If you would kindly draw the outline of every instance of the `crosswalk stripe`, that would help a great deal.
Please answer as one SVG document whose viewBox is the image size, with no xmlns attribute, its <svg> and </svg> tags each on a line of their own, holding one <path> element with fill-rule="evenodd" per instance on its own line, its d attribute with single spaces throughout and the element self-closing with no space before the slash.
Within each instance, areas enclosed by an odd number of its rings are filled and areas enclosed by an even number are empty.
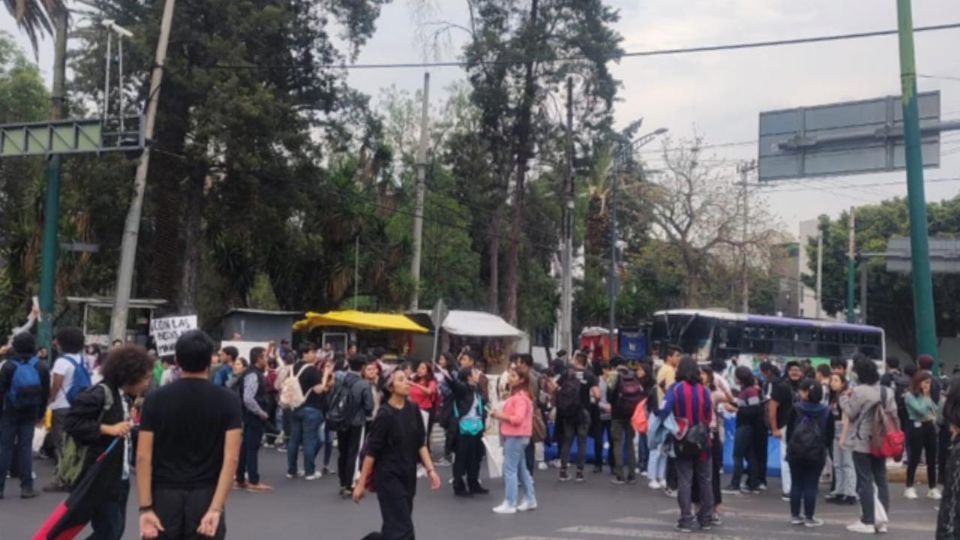
<svg viewBox="0 0 960 540">
<path fill-rule="evenodd" d="M 613 523 L 627 525 L 656 526 L 668 526 L 672 527 L 676 522 L 672 521 L 661 520 L 654 518 L 631 517 L 615 519 L 610 521 Z M 801 528 L 794 530 L 782 530 L 777 532 L 778 535 L 789 536 L 797 536 L 807 538 L 839 538 L 839 536 L 823 531 L 813 531 L 809 529 Z M 728 518 L 724 524 L 714 529 L 717 533 L 737 533 L 741 532 L 751 534 L 757 534 L 756 528 L 732 525 Z"/>
<path fill-rule="evenodd" d="M 736 510 L 732 508 L 728 508 L 724 515 L 730 518 L 747 518 L 753 520 L 772 522 L 787 522 L 786 515 L 779 514 L 761 513 Z M 926 523 L 913 521 L 909 522 L 894 520 L 888 523 L 888 529 L 915 532 L 932 532 L 931 525 Z M 825 525 L 845 526 L 851 523 L 856 519 L 856 515 L 848 515 L 845 517 L 827 517 L 817 513 L 817 517 L 823 520 Z"/>
<path fill-rule="evenodd" d="M 639 538 L 655 540 L 679 540 L 691 538 L 689 534 L 669 531 L 645 530 L 598 526 L 576 526 L 559 529 L 558 532 L 563 533 L 572 533 L 596 535 L 624 538 Z M 710 533 L 704 534 L 697 534 L 697 540 L 748 540 L 740 536 L 719 535 Z"/>
</svg>

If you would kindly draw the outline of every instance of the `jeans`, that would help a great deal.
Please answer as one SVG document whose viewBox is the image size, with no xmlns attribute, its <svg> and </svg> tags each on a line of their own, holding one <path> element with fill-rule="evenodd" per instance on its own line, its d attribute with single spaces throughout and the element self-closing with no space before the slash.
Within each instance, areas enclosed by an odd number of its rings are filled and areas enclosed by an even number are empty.
<svg viewBox="0 0 960 540">
<path fill-rule="evenodd" d="M 744 472 L 744 461 L 746 461 L 746 473 L 747 477 L 746 486 L 750 489 L 756 489 L 760 483 L 761 477 L 759 470 L 760 465 L 755 445 L 756 438 L 755 427 L 749 424 L 737 426 L 734 439 L 733 462 L 733 471 L 730 485 L 736 488 L 741 487 L 741 479 Z"/>
<path fill-rule="evenodd" d="M 857 477 L 854 466 L 852 449 L 848 448 L 842 449 L 839 446 L 839 441 L 842 428 L 841 422 L 837 422 L 833 446 L 834 486 L 834 493 L 841 496 L 850 497 L 856 496 Z"/>
<path fill-rule="evenodd" d="M 818 462 L 795 462 L 791 470 L 792 479 L 790 496 L 791 516 L 796 517 L 804 517 L 811 520 L 814 515 L 820 475 L 824 466 L 824 461 Z M 803 508 L 803 513 L 801 516 L 801 503 Z"/>
<path fill-rule="evenodd" d="M 602 467 L 604 462 L 603 460 L 604 444 L 604 434 L 607 434 L 608 440 L 612 440 L 611 425 L 611 420 L 602 420 L 598 415 L 595 419 L 591 418 L 591 436 L 593 437 L 595 458 L 594 463 L 595 467 Z M 612 455 L 608 455 L 608 462 L 612 468 L 620 463 L 614 460 Z"/>
<path fill-rule="evenodd" d="M 650 480 L 659 482 L 664 480 L 666 473 L 666 468 L 667 456 L 663 449 L 663 445 L 654 445 L 649 448 L 648 465 L 648 476 Z"/>
<path fill-rule="evenodd" d="M 613 419 L 611 423 L 611 442 L 613 453 L 613 458 L 612 463 L 615 464 L 615 471 L 618 477 L 627 477 L 631 478 L 635 477 L 636 463 L 636 452 L 633 443 L 635 434 L 630 420 Z M 627 450 L 625 454 L 623 445 L 627 445 Z"/>
<path fill-rule="evenodd" d="M 587 415 L 583 414 L 578 417 L 568 418 L 562 418 L 563 440 L 561 448 L 561 470 L 566 470 L 570 459 L 571 447 L 576 438 L 578 451 L 577 462 L 577 470 L 581 472 L 584 468 L 586 460 L 586 448 L 587 436 L 589 432 L 590 423 Z"/>
<path fill-rule="evenodd" d="M 647 470 L 650 452 L 648 445 L 647 434 L 638 434 L 637 455 L 637 463 L 641 471 Z"/>
<path fill-rule="evenodd" d="M 503 447 L 504 456 L 503 467 L 503 475 L 505 487 L 505 502 L 510 508 L 515 508 L 518 503 L 518 479 L 524 490 L 526 501 L 531 504 L 536 504 L 536 498 L 534 490 L 533 480 L 524 462 L 525 448 L 530 445 L 529 437 L 505 437 Z"/>
<path fill-rule="evenodd" d="M 479 474 L 483 446 L 481 435 L 471 435 L 460 433 L 457 436 L 457 446 L 453 470 L 454 475 L 453 484 L 455 492 L 464 492 L 468 486 L 471 491 L 480 487 Z M 467 479 L 466 487 L 464 483 L 464 475 Z"/>
<path fill-rule="evenodd" d="M 932 490 L 937 484 L 937 468 L 938 432 L 933 422 L 924 422 L 919 427 L 913 424 L 908 443 L 910 450 L 908 454 L 908 464 L 906 480 L 906 487 L 910 488 L 914 486 L 916 470 L 921 459 L 921 455 L 925 453 L 926 457 L 928 480 L 928 485 Z"/>
<path fill-rule="evenodd" d="M 352 426 L 346 430 L 338 432 L 338 475 L 341 488 L 352 488 L 357 465 L 357 460 L 363 428 L 363 426 Z"/>
<path fill-rule="evenodd" d="M 124 532 L 126 521 L 126 509 L 130 485 L 129 480 L 123 480 L 119 496 L 116 500 L 102 500 L 93 513 L 91 520 L 92 533 L 86 540 L 121 540 Z"/>
<path fill-rule="evenodd" d="M 19 465 L 19 476 L 22 490 L 33 489 L 32 464 L 32 442 L 36 418 L 32 410 L 27 414 L 17 411 L 5 411 L 0 418 L 0 493 L 3 492 L 5 481 L 15 454 Z"/>
<path fill-rule="evenodd" d="M 712 488 L 712 458 L 708 452 L 706 459 L 681 457 L 674 460 L 677 473 L 678 487 L 678 502 L 681 512 L 679 523 L 683 525 L 691 525 L 695 519 L 692 511 L 692 490 L 695 476 L 698 485 L 700 505 L 696 521 L 701 525 L 708 525 L 712 519 L 714 506 Z"/>
<path fill-rule="evenodd" d="M 289 440 L 287 444 L 287 472 L 291 475 L 296 475 L 299 449 L 302 443 L 303 449 L 304 472 L 307 477 L 316 473 L 316 458 L 319 448 L 320 426 L 323 420 L 322 412 L 318 409 L 308 406 L 303 406 L 298 409 L 284 411 L 284 414 L 291 417 L 291 431 Z"/>
<path fill-rule="evenodd" d="M 236 478 L 238 483 L 248 482 L 251 484 L 260 484 L 260 479 L 258 461 L 258 457 L 260 445 L 264 432 L 263 419 L 249 415 L 244 416 L 242 448 L 241 451 L 243 458 L 237 469 Z"/>
<path fill-rule="evenodd" d="M 878 491 L 877 496 L 889 515 L 890 509 L 889 493 L 886 475 L 885 460 L 881 458 L 877 458 L 868 453 L 853 452 L 853 458 L 857 479 L 857 491 L 859 495 L 862 515 L 861 520 L 864 524 L 875 524 L 874 485 L 876 485 Z"/>
</svg>

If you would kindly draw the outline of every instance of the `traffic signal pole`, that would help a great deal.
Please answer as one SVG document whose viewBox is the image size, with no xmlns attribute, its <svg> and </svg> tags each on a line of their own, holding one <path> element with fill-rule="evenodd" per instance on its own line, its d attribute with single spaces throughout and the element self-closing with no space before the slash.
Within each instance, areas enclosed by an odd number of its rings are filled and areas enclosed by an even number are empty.
<svg viewBox="0 0 960 540">
<path fill-rule="evenodd" d="M 937 347 L 935 313 L 933 298 L 931 269 L 929 260 L 928 229 L 925 194 L 917 88 L 911 0 L 897 0 L 898 18 L 899 52 L 901 75 L 905 153 L 907 169 L 908 204 L 910 221 L 911 269 L 915 330 L 918 355 L 927 354 L 935 358 L 934 375 L 939 375 L 940 362 Z"/>
</svg>

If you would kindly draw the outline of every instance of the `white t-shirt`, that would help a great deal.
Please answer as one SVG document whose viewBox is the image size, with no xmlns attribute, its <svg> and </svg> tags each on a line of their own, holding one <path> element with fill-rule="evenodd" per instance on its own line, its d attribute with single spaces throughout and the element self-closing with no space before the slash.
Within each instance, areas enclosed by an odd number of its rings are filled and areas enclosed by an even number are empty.
<svg viewBox="0 0 960 540">
<path fill-rule="evenodd" d="M 73 363 L 67 359 L 68 354 L 56 360 L 52 371 L 52 375 L 60 375 L 64 378 L 60 389 L 50 407 L 53 410 L 65 409 L 71 407 L 67 399 L 67 394 L 72 386 L 74 377 L 75 368 Z M 83 361 L 73 357 L 73 359 L 78 365 Z"/>
</svg>

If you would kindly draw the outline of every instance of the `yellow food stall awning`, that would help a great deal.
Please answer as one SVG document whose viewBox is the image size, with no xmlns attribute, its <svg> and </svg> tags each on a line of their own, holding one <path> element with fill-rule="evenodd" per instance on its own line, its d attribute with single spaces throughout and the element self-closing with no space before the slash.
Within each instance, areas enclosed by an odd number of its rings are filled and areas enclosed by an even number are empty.
<svg viewBox="0 0 960 540">
<path fill-rule="evenodd" d="M 364 330 L 387 330 L 402 331 L 426 334 L 429 330 L 417 324 L 404 315 L 383 313 L 370 313 L 350 310 L 322 313 L 308 312 L 305 319 L 295 323 L 293 327 L 294 331 L 308 330 L 319 327 L 346 327 Z"/>
</svg>

